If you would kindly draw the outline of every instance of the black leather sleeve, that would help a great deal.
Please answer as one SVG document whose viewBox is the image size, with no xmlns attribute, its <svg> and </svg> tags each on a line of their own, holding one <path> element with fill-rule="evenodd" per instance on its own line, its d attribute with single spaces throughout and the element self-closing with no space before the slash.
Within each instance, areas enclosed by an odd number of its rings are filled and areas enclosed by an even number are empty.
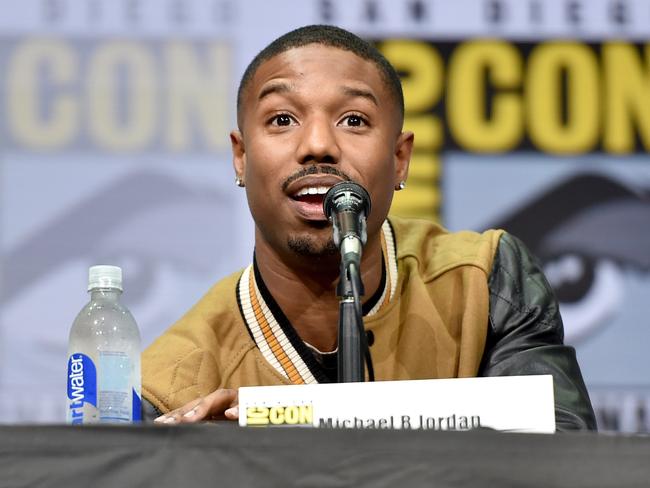
<svg viewBox="0 0 650 488">
<path fill-rule="evenodd" d="M 162 412 L 151 403 L 147 399 L 143 397 L 141 400 L 142 406 L 142 422 L 146 423 L 150 423 L 154 421 L 154 419 L 162 415 Z"/>
<path fill-rule="evenodd" d="M 563 344 L 563 326 L 557 301 L 537 262 L 521 242 L 505 232 L 500 240 L 489 279 L 490 301 L 489 326 L 485 351 L 482 360 L 480 376 L 489 376 L 551 374 L 554 379 L 556 429 L 560 431 L 582 429 L 596 430 L 596 423 L 590 400 L 577 362 L 574 348 Z"/>
</svg>

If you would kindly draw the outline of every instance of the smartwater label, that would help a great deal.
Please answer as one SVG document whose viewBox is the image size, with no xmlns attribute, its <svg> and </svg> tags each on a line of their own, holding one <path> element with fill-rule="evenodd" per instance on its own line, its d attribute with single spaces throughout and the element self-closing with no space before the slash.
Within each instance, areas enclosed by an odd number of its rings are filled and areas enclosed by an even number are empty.
<svg viewBox="0 0 650 488">
<path fill-rule="evenodd" d="M 99 404 L 100 418 L 100 422 L 130 422 L 132 419 L 132 402 L 133 404 L 131 381 L 131 361 L 128 355 L 121 351 L 100 351 L 99 356 L 99 362 L 101 373 L 98 387 L 100 394 Z"/>
<path fill-rule="evenodd" d="M 84 406 L 89 405 L 96 409 L 97 405 L 97 376 L 96 367 L 91 358 L 81 353 L 74 353 L 69 356 L 68 367 L 67 396 L 69 400 L 68 405 L 68 412 L 67 416 L 70 423 L 75 424 L 82 424 L 90 420 L 84 417 L 89 416 L 90 410 Z"/>
</svg>

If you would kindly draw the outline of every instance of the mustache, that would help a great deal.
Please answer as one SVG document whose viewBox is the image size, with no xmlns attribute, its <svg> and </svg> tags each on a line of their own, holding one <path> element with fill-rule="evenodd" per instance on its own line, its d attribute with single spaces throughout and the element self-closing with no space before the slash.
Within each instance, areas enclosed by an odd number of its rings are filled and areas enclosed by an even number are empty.
<svg viewBox="0 0 650 488">
<path fill-rule="evenodd" d="M 284 192 L 289 185 L 294 181 L 305 176 L 317 174 L 326 174 L 335 175 L 346 181 L 352 181 L 352 178 L 342 171 L 335 167 L 326 165 L 312 165 L 301 169 L 286 178 L 282 185 L 282 191 Z"/>
</svg>

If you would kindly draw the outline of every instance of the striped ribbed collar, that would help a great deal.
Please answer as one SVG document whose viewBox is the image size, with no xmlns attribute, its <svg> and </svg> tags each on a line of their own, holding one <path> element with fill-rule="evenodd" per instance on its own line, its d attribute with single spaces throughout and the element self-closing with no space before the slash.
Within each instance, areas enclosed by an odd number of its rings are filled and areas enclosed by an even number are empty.
<svg viewBox="0 0 650 488">
<path fill-rule="evenodd" d="M 294 384 L 321 383 L 329 381 L 310 349 L 301 339 L 267 289 L 256 266 L 254 262 L 243 271 L 237 286 L 237 294 L 240 311 L 251 336 L 264 357 L 275 370 Z M 385 221 L 382 227 L 382 245 L 384 260 L 384 267 L 382 291 L 368 312 L 363 316 L 367 317 L 375 314 L 390 302 L 394 296 L 397 282 L 397 266 L 395 242 L 393 231 L 388 221 Z"/>
</svg>

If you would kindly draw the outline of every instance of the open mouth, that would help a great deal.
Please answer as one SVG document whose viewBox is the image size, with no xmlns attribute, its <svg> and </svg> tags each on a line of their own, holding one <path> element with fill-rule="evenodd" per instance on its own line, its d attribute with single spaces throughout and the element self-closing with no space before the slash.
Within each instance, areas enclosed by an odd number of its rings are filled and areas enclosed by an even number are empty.
<svg viewBox="0 0 650 488">
<path fill-rule="evenodd" d="M 323 203 L 325 195 L 331 186 L 307 186 L 300 189 L 290 196 L 293 201 L 295 201 L 299 212 L 303 217 L 309 220 L 327 220 L 323 212 Z"/>
<path fill-rule="evenodd" d="M 315 205 L 317 204 L 322 207 L 323 201 L 325 195 L 329 189 L 329 187 L 321 186 L 316 187 L 309 187 L 303 188 L 294 194 L 292 198 L 297 201 Z"/>
<path fill-rule="evenodd" d="M 324 197 L 329 189 L 336 184 L 342 181 L 339 176 L 328 174 L 312 174 L 296 179 L 289 184 L 284 189 L 286 196 L 290 199 L 291 205 L 299 218 L 314 224 L 315 222 L 328 224 L 328 221 L 323 210 Z"/>
</svg>

